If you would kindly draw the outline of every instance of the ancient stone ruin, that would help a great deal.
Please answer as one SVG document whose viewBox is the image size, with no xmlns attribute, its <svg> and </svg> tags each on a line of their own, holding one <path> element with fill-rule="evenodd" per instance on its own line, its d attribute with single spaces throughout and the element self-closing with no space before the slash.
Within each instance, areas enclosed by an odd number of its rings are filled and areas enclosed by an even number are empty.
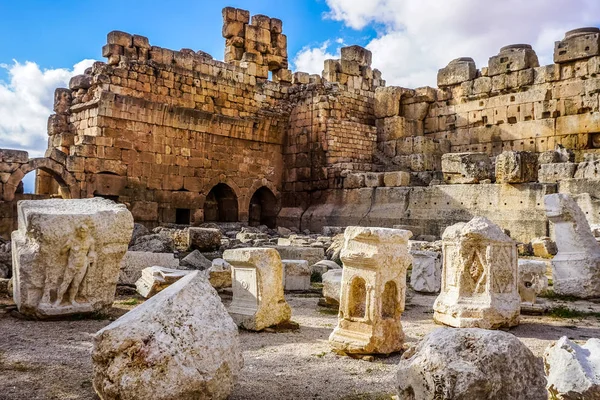
<svg viewBox="0 0 600 400">
<path fill-rule="evenodd" d="M 112 30 L 101 51 L 107 62 L 98 62 L 54 93 L 54 113 L 48 119 L 48 148 L 44 157 L 30 158 L 24 150 L 0 149 L 0 328 L 10 345 L 0 342 L 0 398 L 56 398 L 38 364 L 28 370 L 26 362 L 42 355 L 63 386 L 76 382 L 72 393 L 111 399 L 158 398 L 386 398 L 545 399 L 548 392 L 557 398 L 594 399 L 598 397 L 600 362 L 598 339 L 577 343 L 600 334 L 597 299 L 600 289 L 600 28 L 570 30 L 555 46 L 553 65 L 540 66 L 534 48 L 523 43 L 504 46 L 479 69 L 471 57 L 459 57 L 438 71 L 437 87 L 406 88 L 387 85 L 368 50 L 359 46 L 341 47 L 339 59 L 325 60 L 321 75 L 291 70 L 282 20 L 227 6 L 223 11 L 224 62 L 192 49 L 173 50 L 154 46 L 143 36 Z M 24 193 L 23 177 L 36 171 L 35 193 Z M 30 319 L 54 318 L 52 328 Z"/>
</svg>

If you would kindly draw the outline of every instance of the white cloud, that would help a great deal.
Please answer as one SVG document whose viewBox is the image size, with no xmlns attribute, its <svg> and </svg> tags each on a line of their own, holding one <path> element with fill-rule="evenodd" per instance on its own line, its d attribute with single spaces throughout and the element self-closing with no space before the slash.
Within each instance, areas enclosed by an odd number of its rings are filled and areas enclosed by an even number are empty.
<svg viewBox="0 0 600 400">
<path fill-rule="evenodd" d="M 413 87 L 427 85 L 435 86 L 437 70 L 455 58 L 466 56 L 473 57 L 479 68 L 486 66 L 489 57 L 496 54 L 502 46 L 515 43 L 529 43 L 534 47 L 542 64 L 551 64 L 554 41 L 561 40 L 567 30 L 585 26 L 597 26 L 600 22 L 600 2 L 596 0 L 514 0 L 492 1 L 470 0 L 326 0 L 330 10 L 326 17 L 346 23 L 351 28 L 357 29 L 372 26 L 380 30 L 379 37 L 369 42 L 366 47 L 373 51 L 373 66 L 381 70 L 385 79 L 391 84 Z M 308 54 L 317 49 L 304 48 L 301 53 Z"/>
<path fill-rule="evenodd" d="M 305 47 L 297 53 L 293 61 L 294 66 L 296 71 L 307 72 L 311 74 L 321 74 L 324 67 L 324 61 L 327 59 L 333 59 L 340 58 L 339 47 L 335 54 L 327 52 L 331 42 L 327 41 L 315 48 Z"/>
<path fill-rule="evenodd" d="M 8 75 L 7 81 L 0 80 L 0 148 L 20 149 L 29 151 L 30 158 L 42 156 L 47 146 L 47 119 L 53 112 L 53 104 L 54 90 L 58 87 L 67 87 L 71 77 L 83 73 L 85 69 L 92 65 L 95 60 L 84 60 L 74 65 L 72 69 L 41 69 L 36 63 L 27 61 L 23 63 L 14 60 L 12 65 L 1 64 L 0 68 L 5 69 Z"/>
</svg>

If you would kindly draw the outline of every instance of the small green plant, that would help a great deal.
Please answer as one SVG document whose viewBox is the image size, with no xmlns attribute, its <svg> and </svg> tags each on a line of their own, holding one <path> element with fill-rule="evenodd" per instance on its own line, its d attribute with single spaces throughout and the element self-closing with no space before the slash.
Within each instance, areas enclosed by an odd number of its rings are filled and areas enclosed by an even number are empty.
<svg viewBox="0 0 600 400">
<path fill-rule="evenodd" d="M 600 312 L 585 312 L 568 308 L 568 307 L 560 305 L 551 309 L 548 314 L 550 316 L 554 318 L 558 318 L 571 319 L 576 318 L 595 317 L 600 319 Z"/>
<path fill-rule="evenodd" d="M 134 298 L 129 298 L 131 299 L 124 300 L 119 302 L 120 304 L 125 305 L 132 306 L 137 305 L 141 302 L 138 299 Z"/>
<path fill-rule="evenodd" d="M 338 314 L 338 310 L 330 308 L 319 308 L 318 311 L 320 314 L 329 315 L 336 315 Z"/>
<path fill-rule="evenodd" d="M 544 292 L 540 293 L 539 297 L 541 297 L 553 300 L 571 301 L 575 301 L 579 299 L 572 296 L 568 296 L 562 295 L 556 293 L 552 290 L 548 289 L 550 290 L 545 290 Z"/>
<path fill-rule="evenodd" d="M 323 351 L 323 352 L 315 354 L 313 355 L 318 358 L 322 358 L 328 353 L 327 351 Z"/>
</svg>

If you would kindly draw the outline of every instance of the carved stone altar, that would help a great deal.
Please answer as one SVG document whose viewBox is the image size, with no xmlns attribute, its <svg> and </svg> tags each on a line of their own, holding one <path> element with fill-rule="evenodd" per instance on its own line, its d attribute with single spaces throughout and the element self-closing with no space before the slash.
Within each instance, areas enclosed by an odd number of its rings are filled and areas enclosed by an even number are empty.
<svg viewBox="0 0 600 400">
<path fill-rule="evenodd" d="M 100 198 L 94 199 L 22 201 L 18 203 L 18 230 L 12 233 L 12 244 L 14 287 L 13 294 L 16 305 L 21 313 L 40 318 L 73 314 L 97 312 L 112 305 L 119 273 L 121 260 L 127 249 L 133 228 L 133 218 L 125 206 Z"/>
<path fill-rule="evenodd" d="M 281 259 L 277 250 L 269 248 L 243 248 L 239 249 L 226 250 L 223 255 L 224 260 L 231 264 L 232 272 L 232 280 L 233 298 L 228 310 L 231 316 L 238 326 L 251 330 L 259 331 L 265 328 L 288 321 L 291 316 L 291 309 L 285 300 L 283 286 L 283 269 Z"/>
<path fill-rule="evenodd" d="M 544 196 L 544 201 L 548 218 L 553 224 L 558 252 L 552 260 L 553 280 L 553 291 L 558 294 L 582 298 L 600 297 L 600 246 L 595 240 L 585 216 L 578 205 L 568 194 L 552 194 Z"/>
<path fill-rule="evenodd" d="M 341 259 L 344 265 L 341 287 L 340 307 L 337 326 L 330 336 L 329 341 L 333 348 L 344 353 L 368 354 L 373 353 L 388 354 L 402 349 L 404 335 L 400 321 L 400 316 L 404 310 L 406 282 L 406 272 L 412 260 L 407 247 L 411 232 L 404 230 L 384 228 L 348 227 L 345 231 L 344 246 L 341 252 Z"/>
<path fill-rule="evenodd" d="M 443 267 L 441 292 L 434 304 L 434 321 L 454 327 L 469 328 L 475 327 L 487 329 L 516 326 L 519 322 L 520 308 L 520 298 L 517 287 L 517 257 L 516 244 L 496 225 L 486 218 L 477 217 L 466 223 L 458 223 L 447 228 L 443 235 Z"/>
</svg>

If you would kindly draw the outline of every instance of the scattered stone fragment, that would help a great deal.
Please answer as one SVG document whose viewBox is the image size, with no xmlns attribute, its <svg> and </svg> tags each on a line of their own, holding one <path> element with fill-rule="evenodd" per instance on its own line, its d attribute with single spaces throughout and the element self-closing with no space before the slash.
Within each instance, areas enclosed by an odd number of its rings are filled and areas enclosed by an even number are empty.
<svg viewBox="0 0 600 400">
<path fill-rule="evenodd" d="M 208 274 L 209 280 L 212 286 L 217 289 L 232 287 L 232 274 L 231 265 L 227 262 L 221 258 L 217 258 L 212 261 L 212 266 L 207 270 Z"/>
<path fill-rule="evenodd" d="M 555 242 L 551 238 L 547 237 L 540 237 L 532 240 L 531 244 L 534 256 L 538 257 L 547 258 L 551 258 L 557 254 L 558 250 Z"/>
<path fill-rule="evenodd" d="M 204 270 L 208 269 L 212 266 L 212 262 L 208 259 L 198 250 L 194 250 L 180 261 L 181 266 L 193 269 Z"/>
<path fill-rule="evenodd" d="M 400 399 L 445 399 L 468 400 L 482 399 L 499 400 L 547 400 L 543 370 L 539 361 L 521 341 L 510 333 L 473 328 L 469 329 L 456 329 L 438 328 L 429 334 L 415 346 L 404 353 L 400 362 L 397 378 Z"/>
<path fill-rule="evenodd" d="M 198 250 L 201 252 L 208 252 L 218 250 L 221 244 L 222 235 L 220 229 L 210 228 L 205 228 L 191 227 L 188 229 L 189 241 L 190 249 Z"/>
<path fill-rule="evenodd" d="M 322 276 L 323 292 L 323 297 L 327 305 L 339 306 L 341 290 L 343 269 L 333 269 L 324 273 Z"/>
<path fill-rule="evenodd" d="M 119 279 L 119 284 L 134 285 L 141 276 L 144 269 L 153 266 L 158 266 L 170 268 L 177 268 L 179 265 L 179 261 L 174 257 L 173 253 L 157 253 L 147 252 L 127 251 L 121 261 L 121 265 Z"/>
<path fill-rule="evenodd" d="M 243 365 L 237 330 L 216 292 L 199 272 L 193 272 L 188 275 L 101 330 L 94 337 L 92 356 L 93 366 L 93 386 L 102 400 L 152 399 L 168 400 L 197 398 L 208 399 L 226 399 L 231 393 Z"/>
<path fill-rule="evenodd" d="M 149 234 L 138 238 L 133 245 L 129 247 L 129 251 L 151 252 L 158 253 L 171 253 L 175 251 L 175 246 L 172 238 L 168 236 L 161 234 Z"/>
<path fill-rule="evenodd" d="M 305 260 L 282 260 L 284 281 L 284 290 L 289 291 L 305 291 L 310 289 L 311 279 L 311 270 L 307 261 Z"/>
<path fill-rule="evenodd" d="M 588 339 L 586 343 L 580 346 L 564 336 L 557 341 L 548 346 L 544 353 L 544 367 L 547 377 L 547 389 L 552 399 L 563 400 L 591 400 L 600 398 L 600 339 L 596 338 Z"/>
<path fill-rule="evenodd" d="M 441 283 L 441 276 L 442 268 L 441 253 L 429 251 L 411 251 L 410 253 L 413 259 L 412 264 L 412 269 L 410 281 L 410 285 L 415 291 L 425 293 L 436 293 L 440 291 Z"/>
<path fill-rule="evenodd" d="M 143 269 L 141 276 L 135 283 L 137 292 L 142 296 L 146 298 L 149 298 L 155 295 L 183 277 L 190 273 L 190 271 L 169 268 L 157 266 L 154 266 Z"/>
</svg>

